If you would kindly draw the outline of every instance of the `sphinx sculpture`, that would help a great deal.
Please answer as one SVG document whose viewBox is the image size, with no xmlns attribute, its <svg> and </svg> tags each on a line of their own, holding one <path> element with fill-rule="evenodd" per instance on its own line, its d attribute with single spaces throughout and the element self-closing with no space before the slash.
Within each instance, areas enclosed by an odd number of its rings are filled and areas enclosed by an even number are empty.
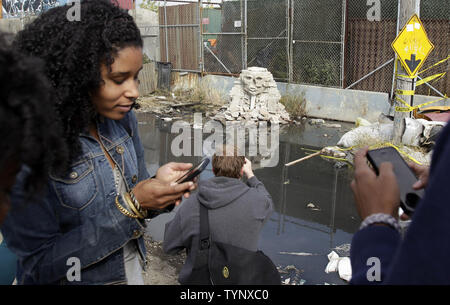
<svg viewBox="0 0 450 305">
<path fill-rule="evenodd" d="M 290 118 L 284 107 L 280 102 L 281 96 L 271 73 L 265 68 L 255 67 L 251 67 L 242 71 L 239 78 L 235 82 L 230 94 L 230 103 L 225 111 L 216 115 L 215 118 L 220 121 L 267 121 L 275 124 L 282 123 L 280 124 L 288 123 Z"/>
</svg>

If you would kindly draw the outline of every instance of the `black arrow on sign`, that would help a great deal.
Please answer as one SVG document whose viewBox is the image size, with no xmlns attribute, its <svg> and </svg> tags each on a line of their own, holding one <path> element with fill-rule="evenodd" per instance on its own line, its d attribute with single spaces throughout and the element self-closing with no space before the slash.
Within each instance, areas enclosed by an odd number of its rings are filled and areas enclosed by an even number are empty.
<svg viewBox="0 0 450 305">
<path fill-rule="evenodd" d="M 418 65 L 420 64 L 421 60 L 416 60 L 416 54 L 411 54 L 411 60 L 407 60 L 407 58 L 405 61 L 409 68 L 411 72 L 414 72 Z"/>
</svg>

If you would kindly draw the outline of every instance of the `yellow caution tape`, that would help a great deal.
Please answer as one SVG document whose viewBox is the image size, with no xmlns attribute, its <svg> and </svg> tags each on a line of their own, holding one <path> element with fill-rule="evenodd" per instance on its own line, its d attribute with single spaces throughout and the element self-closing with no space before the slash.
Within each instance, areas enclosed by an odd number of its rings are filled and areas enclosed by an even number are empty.
<svg viewBox="0 0 450 305">
<path fill-rule="evenodd" d="M 445 95 L 443 98 L 439 98 L 439 99 L 424 103 L 416 106 L 412 106 L 408 105 L 405 101 L 397 96 L 394 99 L 404 104 L 406 106 L 404 107 L 395 106 L 395 111 L 400 112 L 410 112 L 433 103 L 440 101 L 444 99 L 445 99 L 449 98 Z"/>
<path fill-rule="evenodd" d="M 396 77 L 399 77 L 411 79 L 415 79 L 418 75 L 423 73 L 436 66 L 443 63 L 448 60 L 450 59 L 450 54 L 448 57 L 442 60 L 423 70 L 417 73 L 417 75 L 410 76 L 408 75 L 401 74 L 397 74 L 397 62 L 396 64 L 394 73 Z M 444 76 L 446 72 L 438 74 L 436 74 L 428 77 L 424 79 L 420 80 L 416 83 L 416 86 L 418 86 L 422 84 L 430 81 L 435 79 L 435 78 L 439 77 L 439 79 L 443 77 Z"/>
<path fill-rule="evenodd" d="M 376 144 L 369 146 L 369 150 L 388 146 L 392 147 L 398 151 L 401 155 L 403 155 L 415 163 L 419 165 L 423 164 L 417 160 L 407 153 L 401 150 L 400 148 L 393 144 L 389 142 L 385 142 L 380 144 Z M 322 158 L 326 158 L 338 161 L 346 162 L 351 165 L 353 165 L 347 159 L 336 157 L 324 155 L 321 155 Z M 348 148 L 341 148 L 338 150 L 343 151 L 354 150 L 352 149 L 363 147 L 367 145 L 363 145 L 357 146 L 356 145 Z M 316 152 L 320 150 L 315 150 L 303 148 L 301 149 L 307 150 L 314 151 Z"/>
<path fill-rule="evenodd" d="M 419 165 L 422 165 L 422 163 L 418 161 L 414 158 L 405 152 L 404 152 L 401 150 L 395 145 L 391 143 L 387 142 L 385 143 L 384 144 L 389 146 L 395 148 L 399 153 L 404 155 L 412 161 Z"/>
<path fill-rule="evenodd" d="M 440 64 L 441 64 L 450 59 L 450 55 L 448 55 L 448 57 L 440 61 L 425 69 L 417 73 L 420 74 Z"/>
<path fill-rule="evenodd" d="M 434 80 L 438 80 L 442 78 L 446 73 L 447 72 L 443 72 L 443 73 L 436 74 L 425 78 L 416 82 L 416 87 L 422 85 L 422 84 L 430 82 Z"/>
<path fill-rule="evenodd" d="M 415 93 L 415 91 L 413 90 L 405 90 L 397 89 L 396 92 L 397 94 L 402 95 L 408 96 L 410 95 L 414 95 Z"/>
</svg>

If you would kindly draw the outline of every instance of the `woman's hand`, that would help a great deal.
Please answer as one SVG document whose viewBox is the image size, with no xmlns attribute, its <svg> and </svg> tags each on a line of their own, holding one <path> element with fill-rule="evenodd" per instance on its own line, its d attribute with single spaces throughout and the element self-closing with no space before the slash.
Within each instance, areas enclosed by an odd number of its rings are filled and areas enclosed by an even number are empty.
<svg viewBox="0 0 450 305">
<path fill-rule="evenodd" d="M 193 165 L 190 163 L 183 163 L 171 162 L 164 165 L 159 168 L 156 174 L 156 179 L 163 183 L 167 184 L 172 185 L 176 184 L 175 180 L 176 181 L 184 175 L 188 170 L 192 168 Z M 190 197 L 190 192 L 196 189 L 197 185 L 196 180 L 198 179 L 194 179 L 194 183 L 191 184 L 189 188 L 184 191 L 178 198 L 167 203 L 165 206 L 174 203 L 177 205 L 181 203 L 182 195 L 186 198 Z"/>
<path fill-rule="evenodd" d="M 181 197 L 193 187 L 194 187 L 194 182 L 187 182 L 180 184 L 163 182 L 158 179 L 148 179 L 138 183 L 133 189 L 133 192 L 137 200 L 144 209 L 162 209 L 173 203 L 179 204 L 181 201 Z"/>
<path fill-rule="evenodd" d="M 351 184 L 351 187 L 354 194 L 355 200 L 359 215 L 363 219 L 373 214 L 382 213 L 391 215 L 397 219 L 398 217 L 398 209 L 400 202 L 400 196 L 398 184 L 394 173 L 392 164 L 386 162 L 381 164 L 379 170 L 379 175 L 377 176 L 373 170 L 368 166 L 366 156 L 368 149 L 367 147 L 356 152 L 354 162 L 355 168 L 354 179 Z"/>
<path fill-rule="evenodd" d="M 170 183 L 174 182 L 185 174 L 193 165 L 190 163 L 181 163 L 171 162 L 164 165 L 159 168 L 156 174 L 156 179 L 157 179 L 163 182 Z"/>
</svg>

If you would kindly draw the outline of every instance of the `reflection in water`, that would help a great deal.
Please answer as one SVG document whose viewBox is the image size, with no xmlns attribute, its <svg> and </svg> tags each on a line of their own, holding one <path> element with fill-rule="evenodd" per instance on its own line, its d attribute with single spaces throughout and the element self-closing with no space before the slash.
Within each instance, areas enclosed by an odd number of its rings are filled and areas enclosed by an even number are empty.
<svg viewBox="0 0 450 305">
<path fill-rule="evenodd" d="M 300 127 L 289 127 L 289 131 L 280 133 L 279 162 L 276 167 L 261 168 L 256 157 L 253 161 L 255 175 L 263 182 L 272 197 L 275 210 L 261 232 L 260 247 L 277 265 L 283 268 L 291 265 L 301 271 L 293 275 L 286 275 L 282 278 L 290 277 L 297 282 L 302 281 L 306 284 L 345 283 L 336 273 L 326 274 L 324 270 L 328 262 L 327 254 L 337 247 L 351 243 L 352 234 L 357 230 L 360 221 L 356 211 L 350 187 L 351 171 L 346 167 L 337 167 L 334 163 L 319 157 L 313 158 L 290 167 L 285 167 L 284 164 L 307 155 L 305 149 L 319 149 L 327 145 L 335 145 L 337 134 L 327 142 L 323 138 L 323 130 L 305 125 Z M 140 135 L 144 146 L 147 166 L 152 176 L 159 166 L 172 161 L 198 163 L 203 156 L 188 156 L 174 157 L 170 152 L 171 143 L 177 135 L 169 133 L 171 124 L 159 120 L 150 114 L 138 114 Z M 163 240 L 164 224 L 174 216 L 174 212 L 160 216 L 149 222 L 148 232 L 155 240 Z M 207 179 L 213 176 L 210 163 L 207 169 L 199 179 Z"/>
</svg>

